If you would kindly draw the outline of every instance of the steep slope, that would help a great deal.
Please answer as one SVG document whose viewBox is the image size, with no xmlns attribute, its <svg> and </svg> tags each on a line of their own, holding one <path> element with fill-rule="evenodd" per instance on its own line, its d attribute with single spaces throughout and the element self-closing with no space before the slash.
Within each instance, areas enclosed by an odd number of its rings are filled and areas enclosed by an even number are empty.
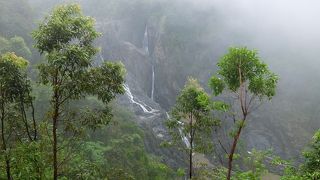
<svg viewBox="0 0 320 180">
<path fill-rule="evenodd" d="M 297 65 L 302 65 L 296 59 L 302 56 L 286 55 L 280 48 L 286 47 L 289 54 L 295 47 L 284 42 L 280 45 L 275 45 L 270 41 L 263 38 L 264 42 L 259 41 L 258 37 L 247 32 L 234 30 L 229 23 L 218 19 L 226 19 L 214 7 L 201 9 L 195 7 L 185 9 L 180 1 L 169 4 L 164 3 L 158 8 L 156 13 L 150 13 L 150 9 L 155 8 L 149 4 L 140 4 L 145 6 L 144 11 L 133 11 L 130 17 L 126 16 L 113 20 L 111 15 L 101 24 L 104 30 L 102 39 L 100 43 L 103 48 L 102 54 L 108 59 L 122 60 L 128 69 L 128 83 L 134 95 L 146 96 L 152 105 L 152 98 L 158 105 L 167 110 L 174 104 L 176 96 L 188 76 L 195 76 L 206 87 L 208 78 L 215 72 L 215 65 L 218 60 L 226 51 L 228 46 L 239 45 L 247 45 L 251 47 L 260 49 L 261 55 L 276 73 L 280 75 L 280 81 L 277 95 L 271 103 L 266 103 L 250 117 L 250 122 L 245 131 L 242 149 L 274 149 L 275 153 L 285 158 L 297 158 L 306 141 L 312 134 L 315 128 L 320 126 L 319 121 L 316 120 L 317 110 L 309 111 L 314 107 L 317 98 L 309 98 L 317 96 L 313 90 L 302 96 L 300 94 L 304 83 L 312 73 L 299 69 L 298 71 L 301 75 L 295 78 L 296 82 L 292 81 Z M 317 89 L 316 85 L 312 85 L 312 89 Z M 294 59 L 293 64 L 287 63 Z M 226 119 L 224 124 L 229 124 Z M 297 100 L 302 103 L 297 104 Z"/>
</svg>

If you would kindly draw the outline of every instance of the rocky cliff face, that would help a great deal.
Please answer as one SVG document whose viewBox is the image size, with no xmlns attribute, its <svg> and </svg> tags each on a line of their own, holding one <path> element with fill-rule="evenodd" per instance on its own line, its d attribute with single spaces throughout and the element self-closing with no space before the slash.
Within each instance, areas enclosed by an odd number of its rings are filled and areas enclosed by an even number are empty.
<svg viewBox="0 0 320 180">
<path fill-rule="evenodd" d="M 165 125 L 165 121 L 167 118 L 165 109 L 160 104 L 153 100 L 152 96 L 153 82 L 157 79 L 152 77 L 153 73 L 156 74 L 154 66 L 154 58 L 155 58 L 152 47 L 155 42 L 154 39 L 156 39 L 155 32 L 150 28 L 146 28 L 141 38 L 141 45 L 139 48 L 139 44 L 134 44 L 121 38 L 121 27 L 124 28 L 121 24 L 123 22 L 107 22 L 98 26 L 98 27 L 104 34 L 98 43 L 101 43 L 102 50 L 99 56 L 100 62 L 104 59 L 109 59 L 121 61 L 125 66 L 127 70 L 126 82 L 125 86 L 126 94 L 118 98 L 119 104 L 130 109 L 135 114 L 137 122 L 145 131 L 146 135 L 145 144 L 149 152 L 163 158 L 164 162 L 176 168 L 184 166 L 185 162 L 182 154 L 172 148 L 165 148 L 161 147 L 161 143 L 169 138 Z M 157 82 L 157 88 L 159 88 Z"/>
<path fill-rule="evenodd" d="M 223 27 L 223 23 L 216 21 L 216 15 L 195 12 L 190 16 L 183 14 L 163 12 L 157 16 L 145 16 L 139 20 L 135 19 L 134 28 L 131 21 L 127 18 L 115 20 L 103 19 L 98 20 L 98 28 L 103 35 L 97 44 L 102 47 L 102 59 L 123 61 L 127 70 L 127 95 L 120 98 L 119 102 L 128 107 L 136 114 L 139 123 L 149 135 L 145 142 L 150 152 L 165 157 L 166 161 L 175 166 L 183 164 L 182 156 L 173 150 L 159 148 L 159 144 L 163 139 L 168 138 L 164 124 L 166 118 L 165 114 L 175 102 L 175 98 L 188 76 L 194 76 L 206 87 L 208 78 L 215 72 L 217 59 L 224 54 L 228 46 L 235 44 L 247 44 L 246 38 L 236 33 L 231 33 L 229 27 Z M 290 78 L 282 71 L 283 63 L 268 62 L 276 72 L 281 72 L 278 94 L 273 101 L 264 105 L 251 116 L 243 135 L 242 149 L 245 151 L 254 148 L 262 150 L 273 149 L 276 154 L 286 158 L 297 158 L 301 150 L 316 128 L 320 126 L 317 116 L 317 111 L 310 111 L 306 109 L 313 109 L 313 105 L 306 103 L 303 97 L 296 99 L 291 97 L 299 96 L 298 89 L 287 89 Z M 263 55 L 263 57 L 278 56 L 273 51 L 271 55 Z M 294 102 L 303 102 L 301 107 Z M 187 18 L 177 20 L 177 16 Z M 228 126 L 229 122 L 222 122 Z M 227 135 L 226 130 L 222 135 Z M 305 77 L 301 76 L 300 81 Z"/>
</svg>

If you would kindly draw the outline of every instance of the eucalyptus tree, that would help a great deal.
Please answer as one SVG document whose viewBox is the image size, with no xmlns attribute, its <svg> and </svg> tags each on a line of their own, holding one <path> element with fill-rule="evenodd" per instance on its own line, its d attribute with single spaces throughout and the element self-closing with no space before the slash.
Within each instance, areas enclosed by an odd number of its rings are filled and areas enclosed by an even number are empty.
<svg viewBox="0 0 320 180">
<path fill-rule="evenodd" d="M 0 58 L 0 110 L 1 132 L 1 156 L 3 156 L 6 171 L 7 179 L 11 180 L 12 178 L 10 160 L 10 147 L 15 138 L 20 138 L 18 137 L 12 137 L 16 129 L 13 124 L 16 124 L 19 119 L 24 117 L 23 111 L 22 109 L 26 102 L 26 99 L 30 100 L 30 85 L 25 74 L 28 63 L 24 58 L 16 56 L 14 53 L 5 53 Z M 34 140 L 33 139 L 30 134 L 28 121 L 24 118 L 24 121 L 27 133 L 30 140 Z M 16 110 L 19 106 L 21 109 L 20 113 Z M 23 133 L 19 132 L 15 135 L 19 136 Z"/>
<path fill-rule="evenodd" d="M 171 112 L 172 116 L 166 123 L 166 124 L 172 137 L 172 143 L 179 146 L 182 150 L 188 154 L 189 174 L 190 180 L 194 175 L 194 167 L 193 163 L 194 159 L 193 156 L 195 152 L 202 153 L 207 153 L 211 151 L 213 147 L 211 142 L 211 138 L 213 126 L 219 125 L 219 121 L 212 118 L 210 114 L 211 105 L 210 97 L 203 89 L 199 84 L 197 80 L 190 78 L 186 83 L 185 87 L 181 90 L 180 94 L 177 98 L 176 103 Z M 182 144 L 183 141 L 186 144 Z"/>
<path fill-rule="evenodd" d="M 39 24 L 39 28 L 32 33 L 35 40 L 35 47 L 39 50 L 41 54 L 45 54 L 47 61 L 39 66 L 40 82 L 51 87 L 52 92 L 50 117 L 52 121 L 52 129 L 53 143 L 52 147 L 53 161 L 53 179 L 57 179 L 59 174 L 58 167 L 62 162 L 58 163 L 58 131 L 59 123 L 68 120 L 64 115 L 66 110 L 67 103 L 71 100 L 78 100 L 90 95 L 96 96 L 107 105 L 110 101 L 114 99 L 116 95 L 124 93 L 123 85 L 125 71 L 121 63 L 114 63 L 108 62 L 98 67 L 92 67 L 92 59 L 99 50 L 94 45 L 94 41 L 99 35 L 94 26 L 94 19 L 83 15 L 79 5 L 74 4 L 70 5 L 64 5 L 56 7 L 49 16 L 48 16 Z M 78 116 L 80 125 L 86 125 L 95 126 L 95 124 L 106 124 L 111 117 L 110 110 L 103 110 L 104 118 L 89 118 L 86 116 Z"/>
<path fill-rule="evenodd" d="M 229 96 L 232 96 L 233 102 L 228 106 L 235 111 L 231 112 L 235 126 L 231 133 L 232 137 L 232 144 L 230 150 L 227 155 L 228 157 L 228 168 L 227 179 L 231 179 L 232 164 L 237 145 L 242 131 L 248 118 L 248 115 L 258 108 L 260 104 L 267 100 L 271 100 L 274 95 L 275 95 L 278 76 L 271 72 L 266 64 L 260 60 L 257 51 L 248 49 L 245 47 L 240 47 L 238 48 L 230 48 L 228 53 L 221 58 L 217 65 L 218 67 L 217 75 L 211 77 L 209 84 L 215 96 L 220 95 L 223 91 L 227 92 Z"/>
</svg>

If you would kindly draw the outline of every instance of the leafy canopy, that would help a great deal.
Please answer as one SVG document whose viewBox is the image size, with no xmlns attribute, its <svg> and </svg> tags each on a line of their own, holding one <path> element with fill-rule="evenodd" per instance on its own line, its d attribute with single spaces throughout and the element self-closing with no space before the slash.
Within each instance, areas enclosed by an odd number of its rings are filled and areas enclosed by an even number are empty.
<svg viewBox="0 0 320 180">
<path fill-rule="evenodd" d="M 26 79 L 25 76 L 25 72 L 24 72 L 28 64 L 28 61 L 21 57 L 16 56 L 14 53 L 5 53 L 7 54 L 3 54 L 0 58 L 0 87 L 1 97 L 0 101 L 4 103 L 7 102 L 12 102 L 16 100 L 20 96 L 22 92 L 25 88 L 25 83 Z"/>
<path fill-rule="evenodd" d="M 245 47 L 241 47 L 239 48 L 230 48 L 228 53 L 219 60 L 218 65 L 219 68 L 218 73 L 219 77 L 213 76 L 210 80 L 209 84 L 213 91 L 215 95 L 221 94 L 224 89 L 227 88 L 232 92 L 236 92 L 240 87 L 242 83 L 247 83 L 248 89 L 252 94 L 261 98 L 264 97 L 271 99 L 275 94 L 276 85 L 278 81 L 278 76 L 271 72 L 266 64 L 259 59 L 258 55 L 256 50 L 250 50 Z"/>
<path fill-rule="evenodd" d="M 171 134 L 173 138 L 174 143 L 181 143 L 181 138 L 186 137 L 191 145 L 194 145 L 194 150 L 197 152 L 208 152 L 212 150 L 212 145 L 210 142 L 210 134 L 212 130 L 212 127 L 218 125 L 218 121 L 210 117 L 210 112 L 212 105 L 209 95 L 205 92 L 196 79 L 189 78 L 185 86 L 181 91 L 179 96 L 177 97 L 177 101 L 171 112 L 172 118 L 167 121 L 167 125 Z M 189 150 L 190 147 L 186 146 L 185 150 Z"/>
<path fill-rule="evenodd" d="M 15 53 L 9 52 L 4 54 L 3 54 L 0 61 L 2 62 L 0 63 L 5 63 L 10 64 L 14 66 L 19 69 L 24 69 L 28 66 L 29 62 L 25 59 L 21 57 L 18 57 Z"/>
<path fill-rule="evenodd" d="M 51 99 L 52 112 L 49 113 L 52 119 L 53 153 L 53 166 L 54 170 L 53 175 L 54 179 L 57 179 L 59 175 L 58 170 L 63 174 L 68 171 L 67 164 L 59 159 L 68 153 L 72 154 L 76 148 L 71 145 L 67 146 L 63 143 L 72 143 L 76 146 L 81 145 L 77 143 L 84 134 L 86 128 L 95 129 L 100 126 L 108 124 L 112 116 L 111 111 L 108 105 L 110 101 L 114 99 L 116 95 L 124 93 L 123 85 L 125 72 L 123 64 L 117 63 L 107 62 L 99 66 L 93 67 L 92 59 L 98 51 L 98 48 L 94 46 L 94 41 L 99 35 L 94 26 L 94 19 L 83 15 L 79 5 L 76 4 L 57 6 L 51 14 L 44 19 L 44 21 L 39 24 L 39 28 L 32 33 L 35 40 L 35 46 L 41 54 L 46 55 L 46 62 L 39 65 L 40 83 L 50 86 L 53 93 Z M 77 100 L 84 99 L 89 96 L 97 97 L 107 107 L 97 109 L 89 106 L 74 109 L 70 106 L 71 100 Z M 58 151 L 58 141 L 61 142 L 61 147 Z M 87 169 L 84 167 L 78 167 L 79 170 Z M 62 126 L 57 126 L 58 122 L 62 122 Z M 69 137 L 62 134 L 72 134 Z"/>
<path fill-rule="evenodd" d="M 39 29 L 34 32 L 33 35 L 36 41 L 35 47 L 39 49 L 41 53 L 45 52 L 50 53 L 57 51 L 62 53 L 63 51 L 67 55 L 76 57 L 78 55 L 73 53 L 81 48 L 86 52 L 77 52 L 79 57 L 88 53 L 95 53 L 97 49 L 92 46 L 94 39 L 98 37 L 99 33 L 95 31 L 94 26 L 94 19 L 90 17 L 85 16 L 82 14 L 80 6 L 76 4 L 71 5 L 62 5 L 55 8 L 50 16 L 47 16 L 43 22 L 39 25 Z"/>
<path fill-rule="evenodd" d="M 78 99 L 86 95 L 97 95 L 103 101 L 107 103 L 111 101 L 116 95 L 124 92 L 123 87 L 120 85 L 123 84 L 125 72 L 123 65 L 124 64 L 107 62 L 99 67 L 92 67 L 92 59 L 98 50 L 93 44 L 94 40 L 99 36 L 94 27 L 94 19 L 83 15 L 81 11 L 80 6 L 76 4 L 64 5 L 56 7 L 50 16 L 46 17 L 44 21 L 39 25 L 39 29 L 33 32 L 33 35 L 35 39 L 35 47 L 39 49 L 40 53 L 46 53 L 48 62 L 39 66 L 40 74 L 40 79 L 43 84 L 50 84 L 54 86 L 58 83 L 59 85 L 59 92 L 68 98 L 74 99 Z M 53 78 L 57 81 L 52 81 Z"/>
</svg>

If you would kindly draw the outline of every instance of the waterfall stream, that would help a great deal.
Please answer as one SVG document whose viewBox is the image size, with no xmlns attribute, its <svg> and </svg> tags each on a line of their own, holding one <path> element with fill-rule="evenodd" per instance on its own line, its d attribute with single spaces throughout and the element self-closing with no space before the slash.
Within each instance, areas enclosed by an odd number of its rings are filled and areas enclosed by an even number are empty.
<svg viewBox="0 0 320 180">
<path fill-rule="evenodd" d="M 138 105 L 143 111 L 145 113 L 153 114 L 157 112 L 158 111 L 154 109 L 142 102 L 134 97 L 128 85 L 127 84 L 123 84 L 125 85 L 123 86 L 125 90 L 126 94 L 130 100 L 131 102 L 132 103 Z"/>
<path fill-rule="evenodd" d="M 152 65 L 151 69 L 152 67 L 152 78 L 151 89 L 151 93 L 150 97 L 153 101 L 154 99 L 155 82 L 155 69 L 154 62 L 152 58 L 151 56 L 150 58 L 149 45 L 149 38 L 148 31 L 148 27 L 147 24 L 145 28 L 144 37 L 142 43 L 142 48 L 144 51 L 146 55 L 150 60 Z"/>
<path fill-rule="evenodd" d="M 154 95 L 155 81 L 155 72 L 154 68 L 155 70 L 154 65 L 152 65 L 152 84 L 151 95 L 151 99 L 154 100 Z"/>
<path fill-rule="evenodd" d="M 190 148 L 190 143 L 188 139 L 184 134 L 183 136 L 183 127 L 180 127 L 178 129 L 181 137 L 183 141 L 187 148 Z M 166 112 L 166 115 L 169 120 L 170 118 L 170 114 L 169 116 L 168 112 Z M 180 121 L 177 122 L 182 126 L 183 126 L 184 123 Z"/>
<path fill-rule="evenodd" d="M 99 56 L 102 63 L 105 61 L 102 54 L 102 51 L 99 51 Z"/>
<path fill-rule="evenodd" d="M 144 31 L 144 36 L 142 44 L 142 47 L 147 56 L 149 56 L 149 44 L 148 40 L 149 42 L 148 37 L 148 27 L 146 24 L 145 33 Z"/>
</svg>

